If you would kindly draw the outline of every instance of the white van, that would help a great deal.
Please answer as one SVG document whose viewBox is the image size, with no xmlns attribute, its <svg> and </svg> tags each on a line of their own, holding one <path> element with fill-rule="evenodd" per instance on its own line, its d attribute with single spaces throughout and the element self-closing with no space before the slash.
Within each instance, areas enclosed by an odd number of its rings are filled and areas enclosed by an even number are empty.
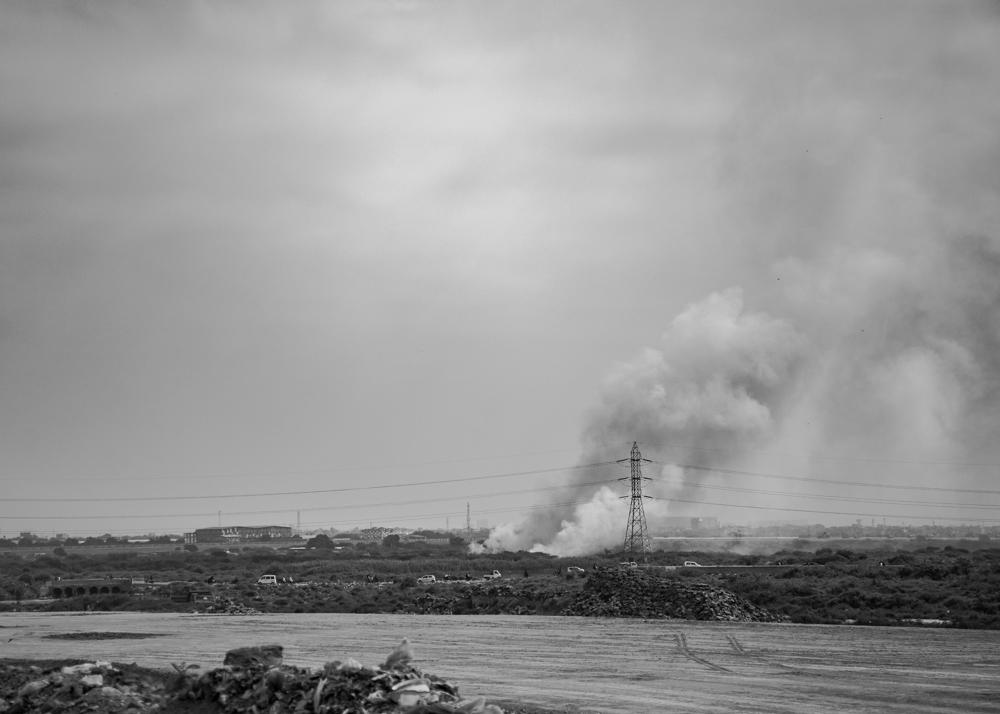
<svg viewBox="0 0 1000 714">
<path fill-rule="evenodd" d="M 257 584 L 262 585 L 277 585 L 277 579 L 275 575 L 271 574 L 266 574 L 259 577 Z"/>
</svg>

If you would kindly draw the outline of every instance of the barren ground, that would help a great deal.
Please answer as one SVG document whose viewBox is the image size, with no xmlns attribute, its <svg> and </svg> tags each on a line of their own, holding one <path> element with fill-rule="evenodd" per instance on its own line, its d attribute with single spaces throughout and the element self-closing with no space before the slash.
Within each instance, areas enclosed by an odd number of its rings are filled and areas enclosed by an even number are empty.
<svg viewBox="0 0 1000 714">
<path fill-rule="evenodd" d="M 1000 631 L 758 624 L 558 617 L 310 614 L 223 616 L 135 613 L 0 613 L 0 657 L 49 658 L 73 657 L 111 660 L 161 668 L 184 662 L 216 668 L 229 648 L 253 644 L 282 643 L 287 664 L 306 666 L 352 657 L 366 664 L 378 664 L 404 635 L 415 644 L 415 665 L 460 685 L 463 694 L 528 703 L 571 712 L 784 712 L 802 714 L 825 712 L 909 712 L 942 713 L 1000 712 Z M 117 633 L 121 635 L 81 639 L 81 633 Z"/>
</svg>

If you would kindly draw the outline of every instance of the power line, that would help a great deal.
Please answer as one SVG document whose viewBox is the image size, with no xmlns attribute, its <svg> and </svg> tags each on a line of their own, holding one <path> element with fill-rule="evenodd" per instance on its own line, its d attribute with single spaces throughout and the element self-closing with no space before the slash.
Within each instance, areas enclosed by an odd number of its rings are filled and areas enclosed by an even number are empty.
<svg viewBox="0 0 1000 714">
<path fill-rule="evenodd" d="M 589 500 L 581 499 L 577 500 L 554 503 L 487 509 L 477 509 L 476 515 L 484 515 L 553 509 L 588 504 Z M 446 517 L 464 514 L 465 510 L 423 514 L 415 514 L 409 513 L 402 515 L 388 516 L 381 519 L 387 521 L 397 520 L 416 521 L 436 520 Z M 331 521 L 318 521 L 304 522 L 304 526 L 315 526 L 330 527 L 347 524 L 366 524 L 373 520 L 378 520 L 377 517 L 367 516 L 363 518 Z M 135 531 L 131 529 L 76 529 L 76 533 L 115 534 L 133 535 Z M 34 534 L 49 533 L 55 533 L 55 530 L 35 530 Z M 293 509 L 287 509 L 285 512 L 290 514 Z"/>
<path fill-rule="evenodd" d="M 63 498 L 55 497 L 33 498 L 24 497 L 4 499 L 11 502 L 122 502 L 171 501 L 282 496 L 308 496 L 457 483 L 617 466 L 616 462 L 606 461 L 563 467 L 491 474 L 457 478 L 312 490 L 263 493 L 242 493 L 221 495 Z M 1000 495 L 1000 490 L 952 488 L 895 484 L 882 484 L 713 467 L 700 464 L 687 464 L 652 460 L 655 464 L 699 472 L 740 475 L 809 483 L 822 483 L 835 485 L 955 494 Z M 700 488 L 794 498 L 834 501 L 876 503 L 901 506 L 929 506 L 937 508 L 968 508 L 985 509 L 1000 508 L 998 504 L 947 503 L 885 498 L 865 498 L 819 494 L 804 494 L 730 486 L 695 483 L 689 485 Z M 316 511 L 333 511 L 345 509 L 373 508 L 455 500 L 470 500 L 468 493 L 456 496 L 399 501 L 300 508 L 293 506 L 286 508 L 227 512 L 227 516 L 289 513 L 296 510 Z M 888 515 L 816 509 L 721 503 L 683 498 L 670 498 L 673 502 L 730 508 L 740 508 L 778 512 L 881 518 Z M 155 514 L 93 516 L 0 516 L 12 521 L 43 520 L 65 521 L 91 519 L 162 518 L 213 518 L 218 511 L 207 513 Z M 611 479 L 564 486 L 542 487 L 476 495 L 472 498 L 480 499 L 610 483 Z M 523 512 L 579 505 L 590 501 L 575 501 L 498 509 L 477 510 L 477 513 Z M 892 519 L 925 521 L 934 520 L 983 523 L 996 521 L 1000 519 L 939 516 L 914 516 L 892 515 Z M 410 514 L 389 516 L 386 520 L 423 520 L 460 515 L 456 512 L 436 514 Z M 329 522 L 315 521 L 315 525 L 331 526 Z M 356 522 L 363 523 L 373 519 L 370 515 Z"/>
<path fill-rule="evenodd" d="M 783 491 L 777 491 L 718 485 L 700 483 L 695 486 L 700 489 L 720 490 L 730 492 L 780 496 L 807 499 L 842 501 L 868 503 L 881 503 L 895 505 L 912 505 L 957 508 L 1000 509 L 1000 504 L 944 503 L 936 501 L 923 501 L 866 497 L 841 496 L 822 494 L 805 494 Z M 668 484 L 680 487 L 692 485 L 690 484 Z"/>
<path fill-rule="evenodd" d="M 459 500 L 480 499 L 502 496 L 551 491 L 566 490 L 567 486 L 550 486 L 527 489 L 521 489 L 481 494 L 448 496 L 420 499 L 409 499 L 398 501 L 380 501 L 375 503 L 347 504 L 329 506 L 297 507 L 244 511 L 224 511 L 225 516 L 260 515 L 286 513 L 293 511 L 311 512 L 391 506 Z M 0 515 L 1 519 L 42 520 L 95 520 L 115 518 L 140 519 L 147 518 L 195 518 L 216 517 L 217 511 L 212 512 L 157 514 L 120 514 L 43 516 L 45 515 Z M 615 483 L 615 479 L 579 483 L 573 486 L 580 487 Z"/>
<path fill-rule="evenodd" d="M 711 467 L 693 464 L 686 464 L 671 462 L 653 461 L 659 465 L 672 466 L 683 469 L 727 474 L 753 476 L 786 480 L 834 484 L 840 486 L 858 486 L 872 488 L 879 488 L 905 490 L 979 494 L 1000 495 L 1000 490 L 954 488 L 892 484 L 874 484 L 866 482 L 796 476 L 725 468 Z"/>
<path fill-rule="evenodd" d="M 549 473 L 578 470 L 610 465 L 614 462 L 597 462 L 573 466 L 502 473 L 478 476 L 410 482 L 296 491 L 226 494 L 214 495 L 158 496 L 126 497 L 27 497 L 5 498 L 7 502 L 134 502 L 225 499 L 328 494 L 419 486 L 436 485 Z"/>
<path fill-rule="evenodd" d="M 792 455 L 798 458 L 804 458 L 810 461 L 856 463 L 873 463 L 930 466 L 946 466 L 962 468 L 995 468 L 1000 469 L 1000 463 L 992 462 L 971 462 L 940 460 L 898 459 L 880 457 L 858 456 L 847 456 L 823 454 L 809 454 L 804 456 L 800 454 L 791 454 L 783 452 L 787 455 Z M 669 444 L 663 444 L 661 448 L 670 449 L 686 449 L 690 451 L 731 454 L 742 453 L 753 450 L 747 447 L 708 447 L 677 443 Z"/>
<path fill-rule="evenodd" d="M 747 509 L 815 514 L 848 516 L 881 519 L 889 514 L 875 513 L 864 513 L 783 507 L 761 506 L 746 504 L 730 504 L 690 499 L 672 498 L 671 502 L 741 509 Z M 916 520 L 951 521 L 965 523 L 1000 523 L 1000 518 L 966 518 L 937 516 L 890 515 L 894 520 Z"/>
<path fill-rule="evenodd" d="M 110 476 L 76 475 L 68 476 L 46 477 L 46 481 L 67 481 L 80 482 L 113 481 L 143 482 L 161 480 L 171 481 L 234 478 L 285 478 L 303 476 L 329 475 L 346 472 L 401 469 L 496 460 L 515 457 L 551 454 L 556 453 L 568 453 L 567 449 L 553 450 L 530 451 L 493 456 L 481 456 L 458 459 L 431 460 L 405 463 L 343 466 L 332 468 L 298 471 L 222 472 L 198 474 L 143 476 Z M 13 481 L 36 482 L 39 476 L 0 476 L 0 481 Z"/>
</svg>

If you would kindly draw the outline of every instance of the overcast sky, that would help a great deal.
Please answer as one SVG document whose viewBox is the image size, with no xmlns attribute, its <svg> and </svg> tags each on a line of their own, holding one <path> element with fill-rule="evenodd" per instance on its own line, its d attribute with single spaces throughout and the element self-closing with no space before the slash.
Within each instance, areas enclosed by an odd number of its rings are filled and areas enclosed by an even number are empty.
<svg viewBox="0 0 1000 714">
<path fill-rule="evenodd" d="M 559 471 L 582 463 L 625 458 L 634 439 L 657 461 L 719 466 L 709 450 L 743 446 L 723 460 L 728 468 L 803 478 L 996 489 L 998 400 L 1000 209 L 1000 12 L 996 3 L 880 2 L 520 2 L 242 3 L 204 2 L 5 2 L 0 10 L 0 480 L 0 532 L 173 533 L 218 524 L 464 526 L 469 502 L 474 526 L 518 521 L 568 497 L 549 487 L 621 477 L 618 470 Z M 1000 519 L 1000 510 L 936 509 L 926 503 L 955 495 L 888 490 L 886 506 L 792 498 L 764 492 L 830 493 L 807 483 L 721 475 L 717 484 L 749 484 L 751 493 L 708 491 L 675 467 L 656 465 L 650 475 L 681 485 L 660 491 L 655 514 L 717 515 L 726 520 L 838 520 L 807 510 Z M 722 507 L 760 502 L 790 509 L 769 511 Z M 999 493 L 964 498 L 997 504 Z M 671 452 L 681 442 L 704 450 Z"/>
</svg>

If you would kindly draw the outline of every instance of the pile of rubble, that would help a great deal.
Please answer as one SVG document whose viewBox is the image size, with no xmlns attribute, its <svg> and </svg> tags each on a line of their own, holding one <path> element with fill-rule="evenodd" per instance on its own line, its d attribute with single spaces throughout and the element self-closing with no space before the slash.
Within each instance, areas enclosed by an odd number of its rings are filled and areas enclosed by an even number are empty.
<svg viewBox="0 0 1000 714">
<path fill-rule="evenodd" d="M 259 610 L 228 598 L 218 598 L 203 610 L 195 611 L 201 614 L 245 615 L 254 615 L 263 614 Z"/>
<path fill-rule="evenodd" d="M 0 664 L 0 712 L 7 714 L 26 714 L 30 712 L 136 712 L 156 711 L 161 708 L 165 697 L 165 685 L 161 677 L 151 676 L 149 672 L 134 666 L 121 667 L 108 662 L 99 661 L 46 670 L 36 665 Z"/>
<path fill-rule="evenodd" d="M 600 569 L 592 572 L 581 592 L 561 614 L 568 615 L 656 618 L 670 618 L 696 620 L 763 622 L 777 621 L 781 618 L 749 602 L 727 590 L 703 581 L 689 581 L 674 577 L 632 569 Z"/>
<path fill-rule="evenodd" d="M 281 645 L 242 648 L 228 652 L 223 667 L 202 673 L 195 672 L 197 666 L 174 665 L 175 672 L 168 676 L 158 676 L 152 671 L 100 661 L 46 670 L 36 666 L 0 665 L 0 713 L 58 712 L 68 714 L 87 712 L 154 712 L 211 711 L 237 714 L 292 713 L 331 714 L 504 714 L 503 710 L 481 698 L 462 699 L 456 686 L 436 676 L 424 673 L 410 664 L 412 653 L 407 639 L 378 667 L 367 667 L 354 660 L 329 662 L 320 670 L 283 665 Z"/>
</svg>

